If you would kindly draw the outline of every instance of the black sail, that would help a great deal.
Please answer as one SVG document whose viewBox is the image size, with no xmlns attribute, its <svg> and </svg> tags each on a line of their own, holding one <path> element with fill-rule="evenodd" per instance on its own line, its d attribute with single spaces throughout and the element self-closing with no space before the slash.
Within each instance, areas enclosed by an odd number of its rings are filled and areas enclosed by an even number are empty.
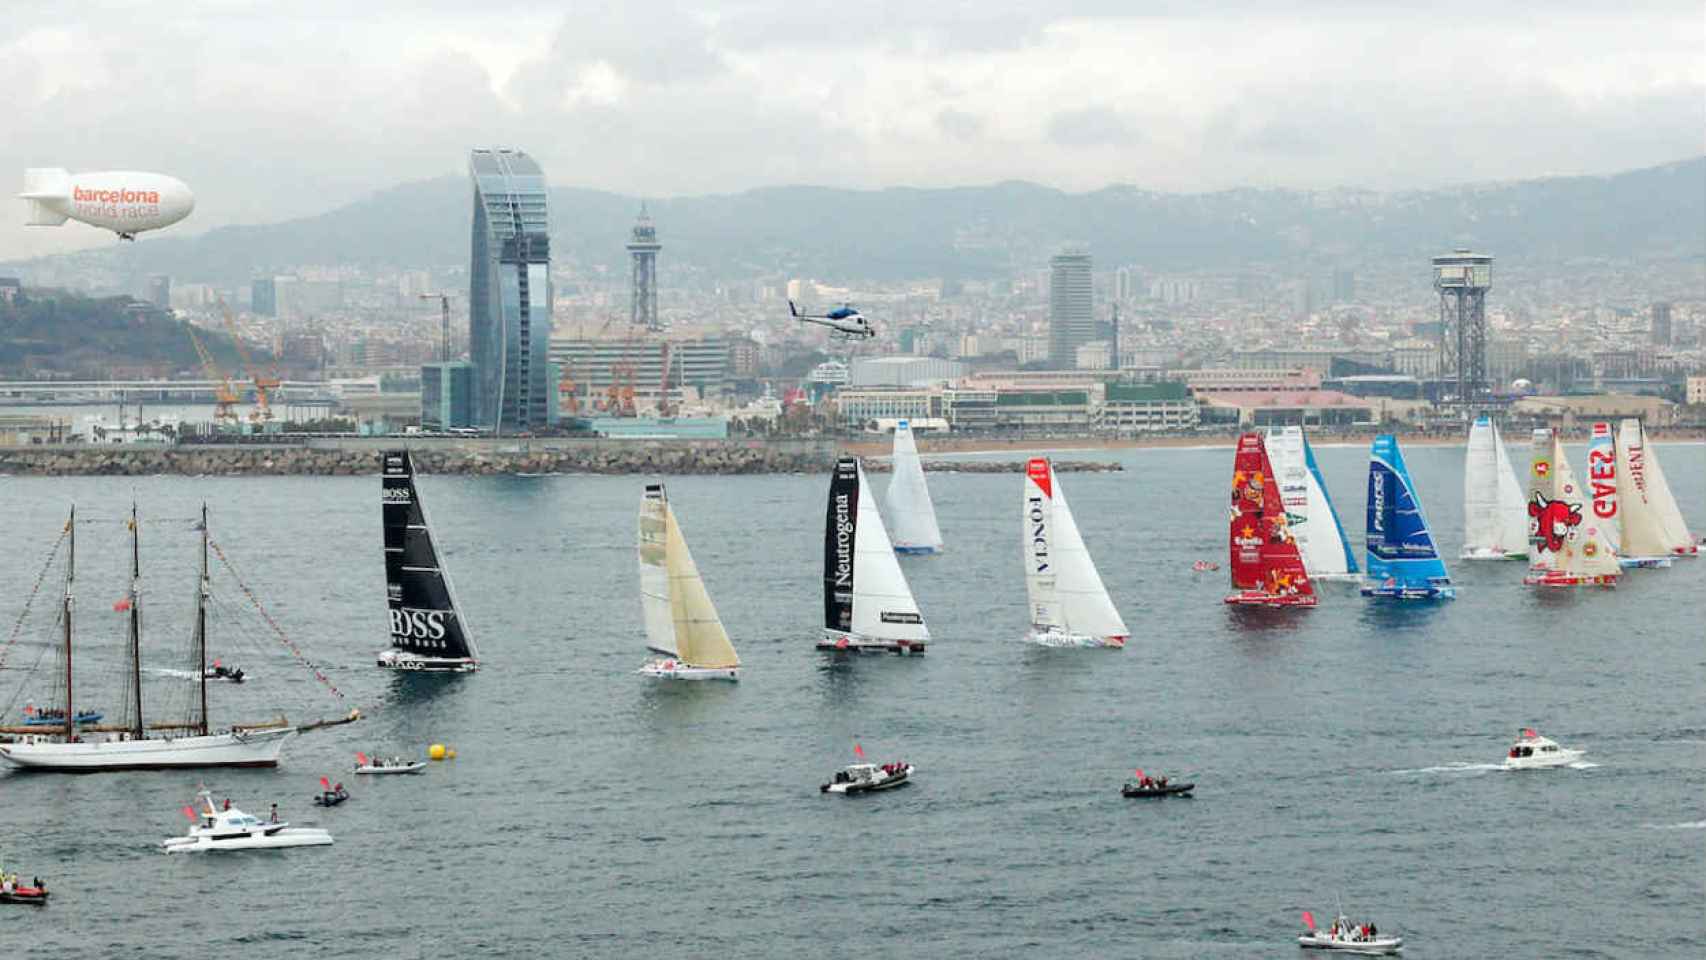
<svg viewBox="0 0 1706 960">
<path fill-rule="evenodd" d="M 428 657 L 451 659 L 475 658 L 473 644 L 456 609 L 448 576 L 442 569 L 414 483 L 411 455 L 404 450 L 383 453 L 382 504 L 391 642 L 393 649 Z"/>
<path fill-rule="evenodd" d="M 836 463 L 828 498 L 824 545 L 824 625 L 826 630 L 851 631 L 853 608 L 854 555 L 859 497 L 859 480 L 858 461 L 854 458 L 841 458 Z"/>
</svg>

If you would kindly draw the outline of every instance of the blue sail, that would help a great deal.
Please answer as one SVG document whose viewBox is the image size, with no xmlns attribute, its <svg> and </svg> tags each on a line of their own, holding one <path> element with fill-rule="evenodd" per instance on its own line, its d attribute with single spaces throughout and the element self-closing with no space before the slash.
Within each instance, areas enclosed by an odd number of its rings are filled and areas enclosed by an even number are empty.
<svg viewBox="0 0 1706 960">
<path fill-rule="evenodd" d="M 1363 595 L 1404 599 L 1449 599 L 1456 595 L 1445 567 L 1439 556 L 1396 438 L 1390 434 L 1376 437 L 1371 450 L 1367 505 L 1366 552 L 1367 578 L 1362 589 Z"/>
<path fill-rule="evenodd" d="M 1344 555 L 1347 573 L 1356 573 L 1358 568 L 1353 549 L 1337 512 L 1328 493 L 1324 478 L 1316 463 L 1312 448 L 1305 433 L 1303 437 L 1303 448 L 1306 466 L 1327 505 L 1330 515 Z"/>
</svg>

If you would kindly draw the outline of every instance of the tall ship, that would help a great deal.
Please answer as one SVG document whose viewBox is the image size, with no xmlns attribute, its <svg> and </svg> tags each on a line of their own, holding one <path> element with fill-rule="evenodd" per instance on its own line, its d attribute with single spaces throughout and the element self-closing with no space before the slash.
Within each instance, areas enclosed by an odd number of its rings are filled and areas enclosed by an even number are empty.
<svg viewBox="0 0 1706 960">
<path fill-rule="evenodd" d="M 1289 527 L 1302 555 L 1307 572 L 1313 581 L 1358 580 L 1360 575 L 1353 550 L 1329 494 L 1306 435 L 1300 426 L 1288 426 L 1269 430 L 1265 441 L 1269 456 L 1277 476 Z"/>
<path fill-rule="evenodd" d="M 1262 434 L 1253 432 L 1241 435 L 1236 450 L 1230 501 L 1229 545 L 1231 586 L 1235 592 L 1225 597 L 1226 604 L 1268 606 L 1314 606 L 1318 601 L 1290 525 Z"/>
<path fill-rule="evenodd" d="M 1465 464 L 1464 497 L 1465 535 L 1460 560 L 1526 560 L 1528 556 L 1528 528 L 1525 498 L 1498 428 L 1489 416 L 1482 415 L 1475 420 L 1470 431 Z"/>
<path fill-rule="evenodd" d="M 1367 577 L 1361 590 L 1363 596 L 1409 600 L 1452 599 L 1456 593 L 1438 551 L 1398 443 L 1394 435 L 1379 435 L 1371 446 L 1366 513 L 1366 559 Z"/>
<path fill-rule="evenodd" d="M 1128 638 L 1127 627 L 1111 600 L 1094 563 L 1082 539 L 1063 490 L 1048 458 L 1033 458 L 1027 463 L 1021 508 L 1021 536 L 1032 625 L 1027 640 L 1045 646 L 1123 648 Z"/>
<path fill-rule="evenodd" d="M 1657 448 L 1648 443 L 1639 419 L 1628 418 L 1621 421 L 1616 441 L 1616 470 L 1620 479 L 1619 504 L 1624 551 L 1638 557 L 1663 556 L 1698 557 L 1700 545 L 1688 528 L 1658 460 Z"/>
<path fill-rule="evenodd" d="M 457 602 L 449 574 L 442 566 L 430 529 L 427 513 L 418 493 L 410 453 L 406 449 L 383 452 L 382 509 L 391 648 L 377 655 L 378 666 L 391 669 L 437 672 L 470 672 L 478 669 L 479 661 L 473 638 Z"/>
<path fill-rule="evenodd" d="M 933 554 L 942 551 L 943 544 L 913 431 L 907 419 L 897 421 L 894 432 L 891 479 L 884 498 L 883 510 L 893 527 L 893 544 L 896 551 L 903 554 Z"/>
<path fill-rule="evenodd" d="M 1593 515 L 1576 480 L 1556 430 L 1538 427 L 1534 432 L 1529 479 L 1530 554 L 1532 563 L 1524 584 L 1544 587 L 1615 586 L 1619 577 L 1620 563 L 1603 526 Z"/>
<path fill-rule="evenodd" d="M 638 521 L 638 559 L 643 617 L 648 649 L 659 655 L 640 669 L 642 675 L 665 680 L 739 680 L 740 662 L 707 591 L 667 497 L 664 485 L 648 483 L 642 497 Z"/>
<path fill-rule="evenodd" d="M 82 772 L 125 770 L 276 766 L 285 741 L 298 730 L 281 719 L 216 730 L 210 722 L 205 669 L 187 721 L 148 720 L 142 681 L 144 599 L 138 517 L 134 506 L 129 519 L 131 572 L 127 593 L 114 607 L 126 616 L 125 722 L 115 724 L 83 723 L 75 700 L 76 514 L 74 507 L 65 529 L 68 549 L 64 571 L 64 591 L 58 619 L 60 638 L 58 682 L 63 700 L 52 713 L 62 721 L 59 726 L 28 725 L 0 727 L 0 757 L 20 768 L 45 771 Z M 212 595 L 208 566 L 207 513 L 204 505 L 201 516 L 201 562 L 192 644 L 195 664 L 207 663 L 209 606 Z"/>
<path fill-rule="evenodd" d="M 845 456 L 836 462 L 829 491 L 825 526 L 823 580 L 823 636 L 816 645 L 820 651 L 857 653 L 888 652 L 904 655 L 924 653 L 930 636 L 896 556 L 859 459 Z"/>
</svg>

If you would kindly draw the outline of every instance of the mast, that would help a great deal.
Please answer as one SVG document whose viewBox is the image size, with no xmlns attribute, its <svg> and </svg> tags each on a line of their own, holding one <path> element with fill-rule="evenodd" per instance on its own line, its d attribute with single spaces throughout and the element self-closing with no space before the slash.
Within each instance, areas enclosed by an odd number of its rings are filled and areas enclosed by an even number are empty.
<svg viewBox="0 0 1706 960">
<path fill-rule="evenodd" d="M 139 528 L 136 505 L 133 501 L 130 525 L 133 543 L 132 560 L 132 577 L 129 595 L 129 635 L 132 664 L 132 690 L 136 711 L 135 724 L 132 731 L 133 738 L 140 740 L 145 737 L 141 688 L 140 657 L 140 613 L 139 590 L 140 571 L 139 564 Z"/>
<path fill-rule="evenodd" d="M 195 634 L 196 638 L 196 664 L 198 673 L 200 705 L 199 734 L 205 736 L 209 735 L 207 700 L 206 653 L 206 601 L 209 594 L 207 509 L 204 502 L 202 506 L 201 528 L 202 539 L 201 574 L 198 592 Z"/>
<path fill-rule="evenodd" d="M 65 736 L 68 743 L 75 739 L 75 710 L 73 700 L 72 661 L 72 637 L 73 585 L 75 574 L 75 509 L 73 505 L 67 527 L 70 543 L 62 614 L 65 663 Z"/>
</svg>

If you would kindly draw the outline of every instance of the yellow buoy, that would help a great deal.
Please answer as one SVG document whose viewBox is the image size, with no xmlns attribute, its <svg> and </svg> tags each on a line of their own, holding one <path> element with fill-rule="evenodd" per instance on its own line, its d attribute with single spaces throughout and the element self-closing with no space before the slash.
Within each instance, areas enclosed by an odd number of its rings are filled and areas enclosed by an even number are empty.
<svg viewBox="0 0 1706 960">
<path fill-rule="evenodd" d="M 457 754 L 453 747 L 446 750 L 446 759 L 455 759 Z"/>
<path fill-rule="evenodd" d="M 445 759 L 447 753 L 446 748 L 443 744 L 433 744 L 429 747 L 428 754 L 430 759 L 436 761 Z"/>
</svg>

